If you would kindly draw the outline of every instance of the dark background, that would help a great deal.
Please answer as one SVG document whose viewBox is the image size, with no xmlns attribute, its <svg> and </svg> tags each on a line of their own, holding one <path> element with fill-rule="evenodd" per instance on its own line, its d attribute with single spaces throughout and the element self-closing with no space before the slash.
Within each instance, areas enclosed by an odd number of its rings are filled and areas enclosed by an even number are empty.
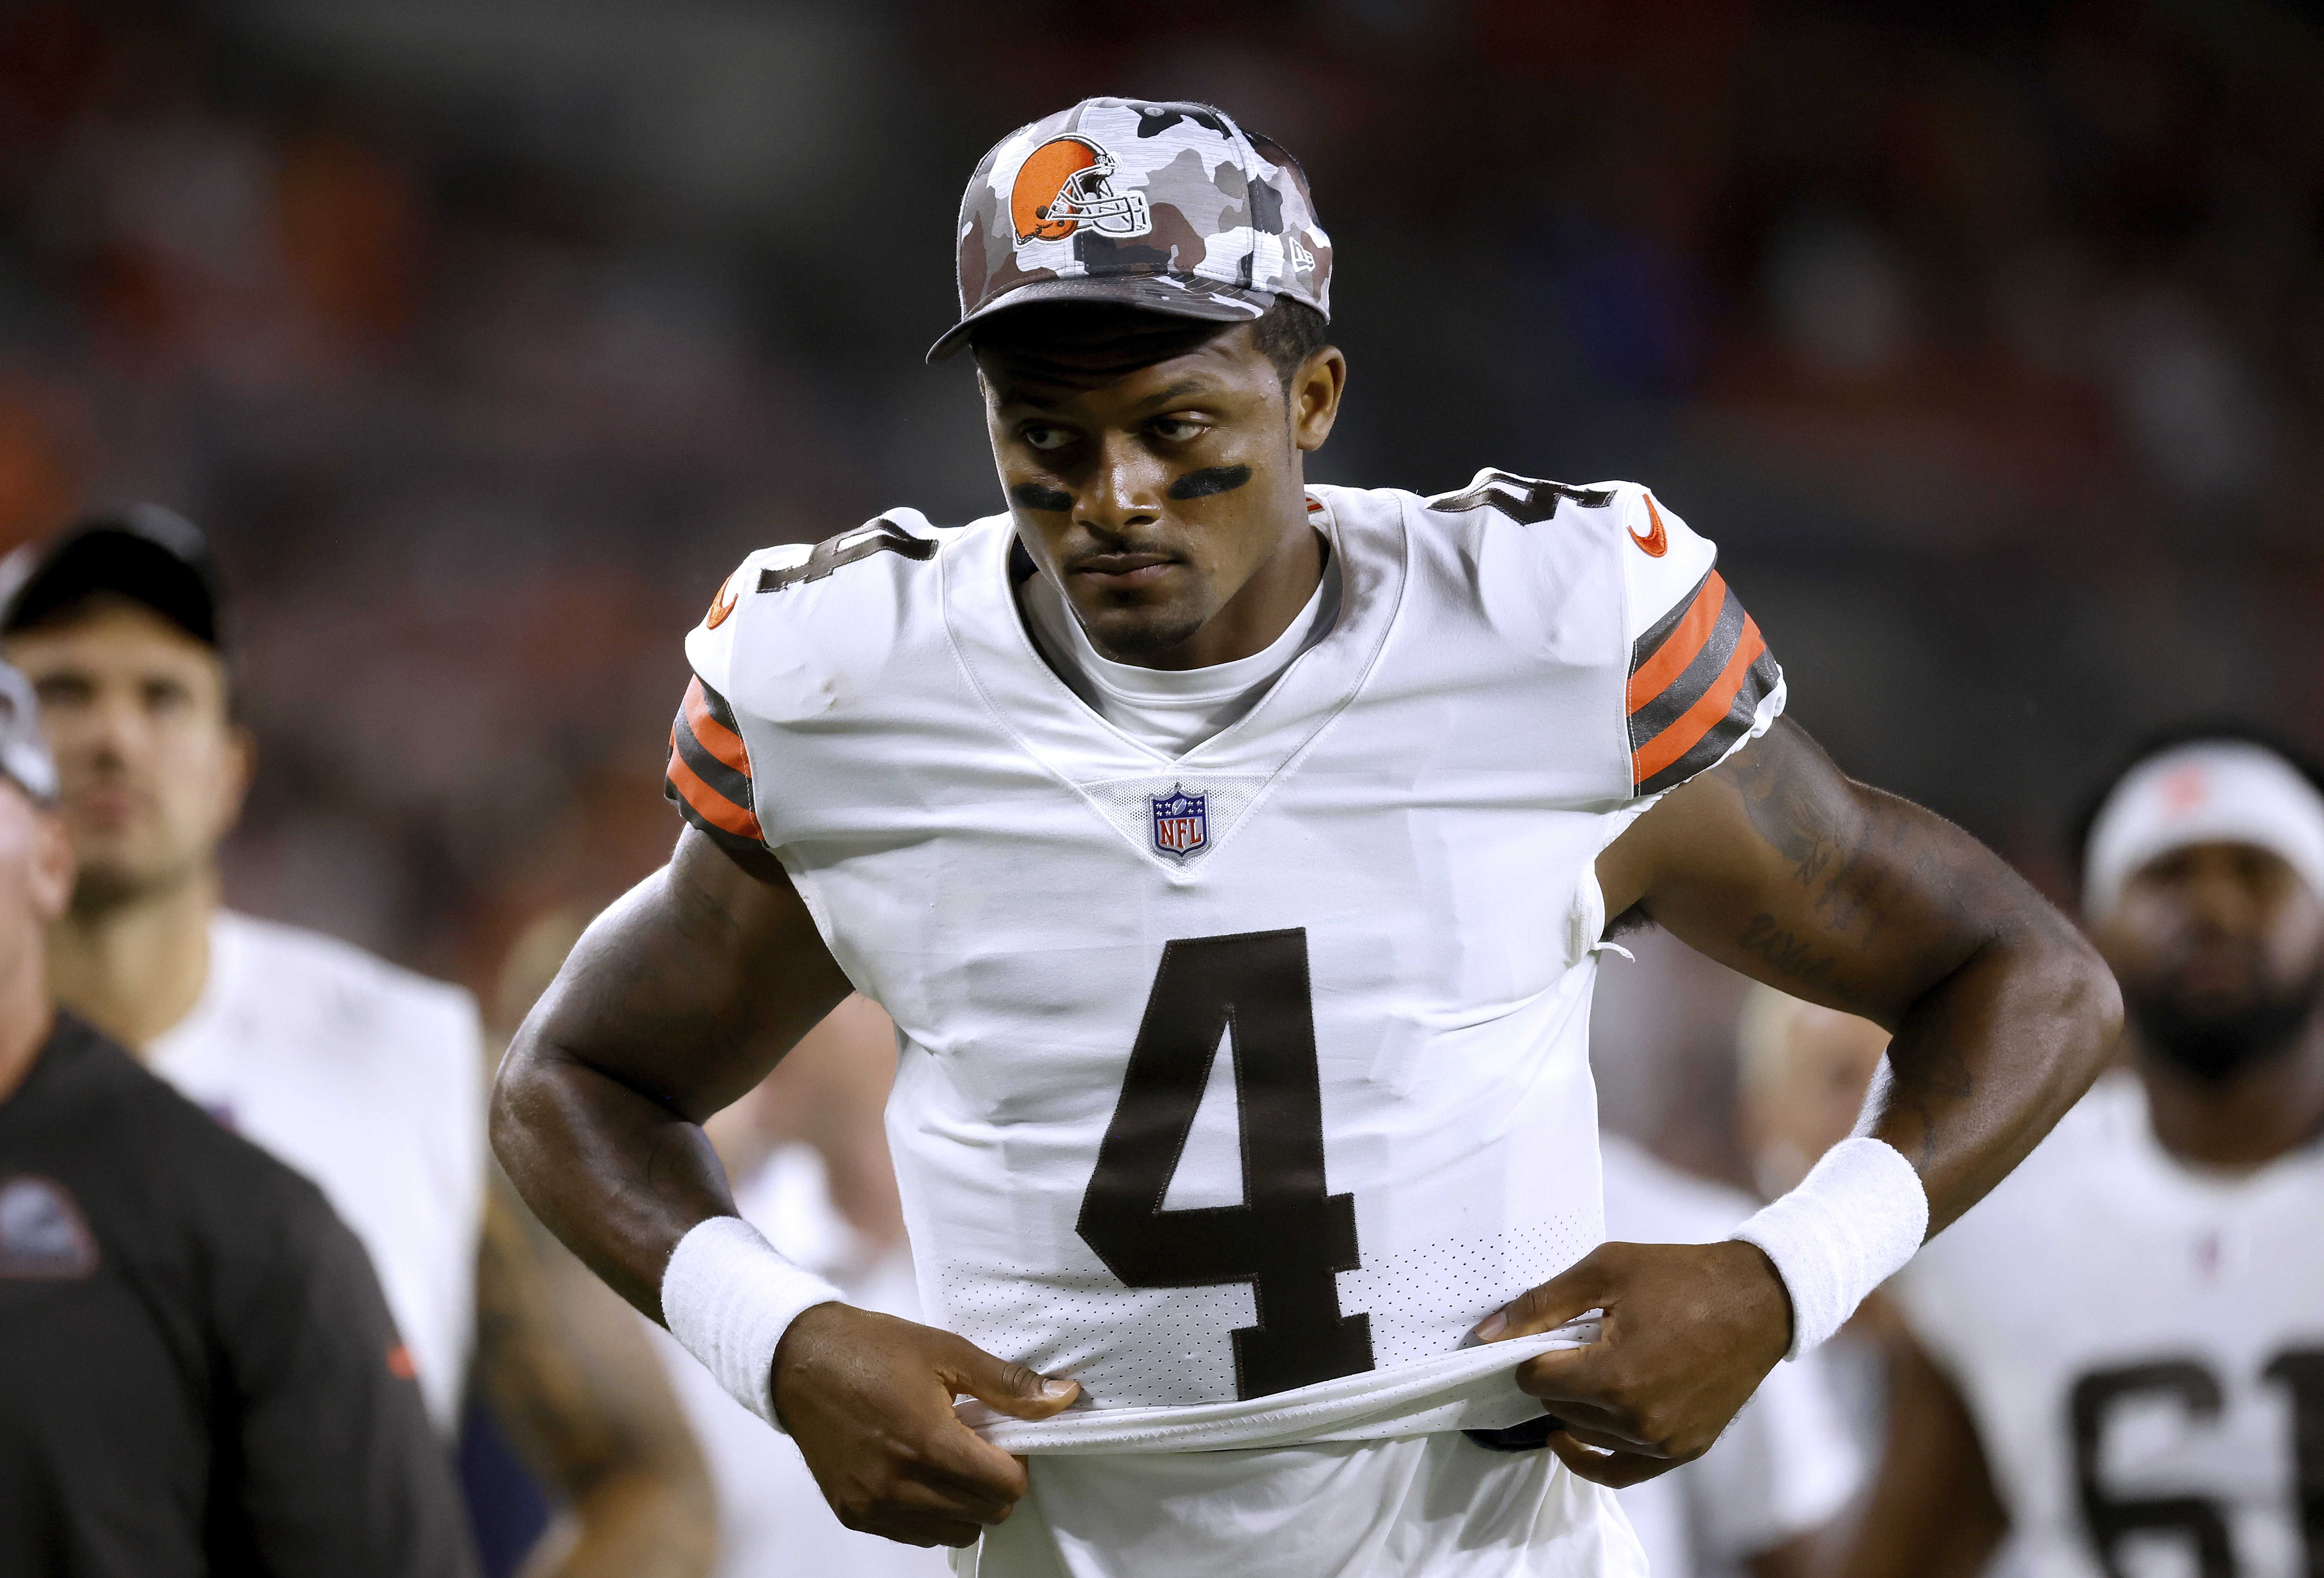
<svg viewBox="0 0 2324 1578">
<path fill-rule="evenodd" d="M 211 530 L 233 578 L 262 777 L 230 863 L 230 897 L 487 990 L 510 937 L 553 904 L 601 901 L 659 862 L 677 827 L 657 788 L 687 629 L 732 562 L 756 544 L 825 537 L 897 503 L 954 521 L 1000 506 L 968 369 L 918 359 L 952 316 L 949 236 L 960 186 L 982 151 L 1015 125 L 1092 91 L 1211 99 L 1302 155 L 1339 256 L 1334 329 L 1354 374 L 1321 479 L 1445 490 L 1486 466 L 1571 481 L 1636 477 L 1711 537 L 1790 674 L 1794 709 L 1847 769 L 1956 817 L 2067 899 L 2057 827 L 2099 764 L 2142 730 L 2191 712 L 2237 711 L 2324 740 L 2324 527 L 2316 500 L 2324 392 L 2324 35 L 2314 13 L 2249 0 L 2043 5 L 1458 4 L 1443 0 L 1134 6 L 788 5 L 727 0 L 222 0 L 198 5 L 12 3 L 0 9 L 0 546 L 30 540 L 88 504 L 155 498 Z M 1614 1115 L 1701 1167 L 1732 1170 L 1711 1135 L 1725 1066 L 1722 983 L 1608 1023 Z M 1645 979 L 1683 968 L 1650 946 Z M 1674 1058 L 1696 1083 L 1645 1077 Z"/>
</svg>

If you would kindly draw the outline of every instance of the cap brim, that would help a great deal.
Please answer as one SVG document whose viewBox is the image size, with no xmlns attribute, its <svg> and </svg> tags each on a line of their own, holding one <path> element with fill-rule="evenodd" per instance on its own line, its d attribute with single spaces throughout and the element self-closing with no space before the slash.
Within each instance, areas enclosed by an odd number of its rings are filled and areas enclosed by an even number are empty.
<svg viewBox="0 0 2324 1578">
<path fill-rule="evenodd" d="M 965 316 L 934 344 L 925 357 L 930 365 L 946 360 L 968 345 L 974 327 L 1004 312 L 1031 306 L 1061 302 L 1097 302 L 1126 305 L 1167 316 L 1222 323 L 1254 321 L 1266 314 L 1276 300 L 1274 292 L 1181 276 L 1146 275 L 1056 279 L 1029 282 L 1007 292 Z"/>
</svg>

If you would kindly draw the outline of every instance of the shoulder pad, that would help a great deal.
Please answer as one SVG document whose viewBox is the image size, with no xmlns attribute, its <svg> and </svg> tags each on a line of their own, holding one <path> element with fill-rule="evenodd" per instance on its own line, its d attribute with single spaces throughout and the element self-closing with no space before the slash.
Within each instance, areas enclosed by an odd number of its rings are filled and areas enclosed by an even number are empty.
<svg viewBox="0 0 2324 1578">
<path fill-rule="evenodd" d="M 811 669 L 860 653 L 867 641 L 893 633 L 902 600 L 934 588 L 933 576 L 924 572 L 945 538 L 917 511 L 899 509 L 814 545 L 787 544 L 756 550 L 723 583 L 702 620 L 687 638 L 687 654 L 696 675 L 712 690 L 744 705 L 761 681 L 797 666 L 784 656 L 806 641 L 825 654 Z"/>
</svg>

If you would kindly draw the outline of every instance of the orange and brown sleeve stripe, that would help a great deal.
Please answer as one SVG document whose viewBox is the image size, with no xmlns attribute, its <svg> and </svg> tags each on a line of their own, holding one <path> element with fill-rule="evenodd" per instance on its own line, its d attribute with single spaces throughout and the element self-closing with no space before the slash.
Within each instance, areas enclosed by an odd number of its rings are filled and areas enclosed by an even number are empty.
<svg viewBox="0 0 2324 1578">
<path fill-rule="evenodd" d="M 728 848 L 761 846 L 764 835 L 756 815 L 748 757 L 730 708 L 724 698 L 696 678 L 690 682 L 672 727 L 664 792 L 688 822 Z"/>
<path fill-rule="evenodd" d="M 1778 681 L 1779 670 L 1757 627 L 1715 569 L 1634 645 L 1627 697 L 1634 792 L 1642 795 L 1667 790 L 1716 763 L 1750 729 L 1759 705 Z"/>
</svg>

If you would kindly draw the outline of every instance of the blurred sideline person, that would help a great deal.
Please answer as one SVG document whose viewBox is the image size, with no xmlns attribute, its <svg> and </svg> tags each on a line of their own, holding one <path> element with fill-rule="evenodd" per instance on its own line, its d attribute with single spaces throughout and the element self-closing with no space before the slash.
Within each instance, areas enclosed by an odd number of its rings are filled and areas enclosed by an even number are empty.
<svg viewBox="0 0 2324 1578">
<path fill-rule="evenodd" d="M 232 720 L 218 573 L 206 541 L 190 522 L 151 505 L 82 521 L 16 565 L 0 636 L 41 697 L 61 779 L 61 809 L 80 867 L 71 903 L 50 936 L 50 978 L 59 998 L 124 1044 L 221 1121 L 314 1178 L 364 1243 L 407 1346 L 437 1432 L 452 1436 L 469 1367 L 520 1452 L 580 1522 L 561 1573 L 685 1576 L 707 1570 L 707 1479 L 667 1385 L 633 1324 L 564 1256 L 550 1260 L 504 1186 L 490 1189 L 482 1130 L 483 1047 L 474 999 L 336 940 L 221 909 L 217 853 L 240 807 L 253 765 L 248 737 Z"/>
<path fill-rule="evenodd" d="M 1692 1463 L 1618 1492 L 1655 1578 L 1708 1578 L 1711 1574 L 1748 1573 L 1752 1578 L 1804 1578 L 1812 1570 L 1815 1536 L 1849 1500 L 1862 1478 L 1863 1465 L 1827 1382 L 1823 1349 L 1771 1371 L 1708 1452 Z M 1739 1192 L 1673 1167 L 1623 1136 L 1607 1130 L 1600 1139 L 1608 1240 L 1645 1243 L 1709 1243 L 1722 1241 L 1752 1215 L 1760 1204 Z"/>
<path fill-rule="evenodd" d="M 1889 1040 L 1888 1032 L 1871 1021 L 1799 999 L 1756 982 L 1748 992 L 1738 1019 L 1738 1120 L 1743 1149 L 1762 1198 L 1777 1199 L 1797 1185 L 1821 1156 L 1853 1132 Z"/>
<path fill-rule="evenodd" d="M 739 1213 L 795 1260 L 827 1278 L 858 1306 L 913 1321 L 921 1313 L 882 1117 L 898 1057 L 892 1024 L 876 1004 L 852 995 L 807 1035 L 769 1077 L 704 1125 L 728 1173 Z M 710 1466 L 719 1504 L 716 1578 L 774 1578 L 828 1574 L 856 1578 L 940 1578 L 951 1570 L 943 1554 L 849 1530 L 835 1518 L 796 1445 L 729 1397 L 715 1378 L 660 1327 L 624 1309 L 656 1342 Z M 553 978 L 589 919 L 586 912 L 560 909 L 529 926 L 512 948 L 495 996 L 495 1020 L 512 1029 Z"/>
<path fill-rule="evenodd" d="M 1889 1040 L 1887 1032 L 1876 1023 L 1754 983 L 1738 1015 L 1737 1122 L 1739 1140 L 1756 1186 L 1763 1198 L 1776 1199 L 1796 1185 L 1821 1156 L 1854 1131 Z M 1881 1453 L 1885 1399 L 1899 1320 L 1885 1289 L 1874 1291 L 1819 1354 L 1823 1375 L 1858 1457 L 1869 1463 Z"/>
<path fill-rule="evenodd" d="M 1797 1363 L 1777 1367 L 1702 1459 L 1621 1492 L 1622 1503 L 1657 1575 L 1748 1572 L 1755 1578 L 1787 1578 L 1813 1570 L 1823 1533 L 1862 1481 L 1865 1453 L 1844 1395 L 1836 1395 L 1835 1359 L 1856 1357 L 1847 1331 Z M 1752 983 L 1738 1018 L 1738 1126 L 1763 1198 L 1776 1199 L 1796 1186 L 1822 1155 L 1853 1130 L 1889 1038 L 1877 1025 Z M 1609 1131 L 1601 1138 L 1608 1237 L 1614 1241 L 1697 1242 L 1724 1239 L 1757 1207 L 1749 1196 L 1671 1167 L 1627 1139 Z"/>
<path fill-rule="evenodd" d="M 456 1492 L 365 1254 L 311 1183 L 214 1122 L 98 1031 L 52 1005 L 46 979 L 45 928 L 64 912 L 74 886 L 69 835 L 53 808 L 57 783 L 25 679 L 0 665 L 0 1573 L 97 1578 L 263 1572 L 277 1578 L 456 1578 L 475 1571 Z"/>
<path fill-rule="evenodd" d="M 2114 985 L 2082 938 L 1988 852 L 1936 817 L 1848 780 L 1783 712 L 1784 676 L 1700 536 L 1635 484 L 1572 486 L 1487 471 L 1452 494 L 1307 484 L 1303 466 L 1334 426 L 1348 362 L 1326 337 L 1332 248 L 1291 155 L 1209 105 L 1091 98 L 1011 134 L 970 179 L 956 234 L 963 317 L 930 353 L 973 352 L 1007 512 L 947 530 L 902 508 L 825 540 L 751 554 L 692 632 L 668 784 L 687 822 L 670 863 L 596 920 L 503 1059 L 493 1121 L 498 1152 L 546 1223 L 798 1447 L 850 1527 L 959 1548 L 976 1578 L 1424 1573 L 1434 1578 L 1635 1573 L 1638 1549 L 1612 1491 L 1702 1454 L 1775 1364 L 1817 1347 L 1866 1292 L 2015 1164 L 2102 1066 L 2114 1035 Z M 1799 1189 L 1714 1245 L 1604 1244 L 1587 1011 L 1606 922 L 1634 910 L 1724 963 L 1894 1023 L 1887 1100 Z M 854 989 L 896 1020 L 900 1056 L 887 1121 L 929 1325 L 860 1310 L 742 1222 L 701 1122 L 752 1086 Z"/>
<path fill-rule="evenodd" d="M 2117 1578 L 2157 1573 L 2214 1578 L 2310 1578 L 2324 1570 L 2324 799 L 2312 770 L 2248 728 L 2180 730 L 2143 750 L 2103 791 L 2080 833 L 2085 914 L 2091 935 L 2118 976 L 2128 1014 L 2129 1068 L 2106 1076 L 2014 1175 L 1925 1250 L 1893 1286 L 1919 1347 L 1900 1372 L 1891 1412 L 1890 1447 L 1847 1569 L 1852 1578 L 1978 1573 L 2007 1538 L 2009 1570 L 2026 1578 Z"/>
</svg>

